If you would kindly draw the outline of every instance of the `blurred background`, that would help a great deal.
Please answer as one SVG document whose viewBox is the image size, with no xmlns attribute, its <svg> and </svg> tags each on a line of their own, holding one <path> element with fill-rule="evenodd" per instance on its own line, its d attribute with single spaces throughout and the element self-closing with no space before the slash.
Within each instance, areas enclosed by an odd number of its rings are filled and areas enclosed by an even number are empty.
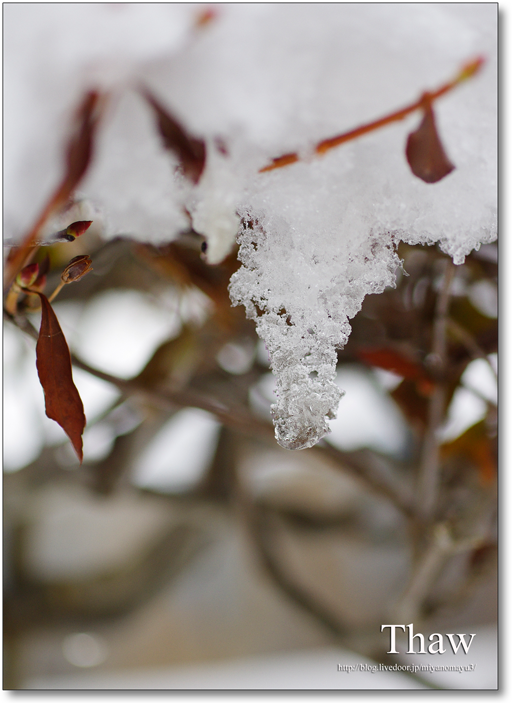
<svg viewBox="0 0 520 703">
<path fill-rule="evenodd" d="M 292 453 L 276 445 L 269 412 L 274 386 L 267 353 L 241 308 L 231 308 L 226 286 L 239 264 L 234 251 L 220 266 L 209 266 L 200 258 L 201 238 L 190 230 L 174 243 L 159 248 L 120 237 L 105 244 L 96 221 L 78 241 L 42 247 L 39 256 L 49 255 L 48 291 L 52 291 L 70 258 L 89 253 L 95 269 L 80 281 L 63 289 L 53 306 L 73 354 L 74 379 L 85 405 L 84 463 L 80 466 L 60 426 L 45 417 L 43 394 L 36 375 L 34 330 L 39 328 L 39 314 L 22 295 L 17 315 L 4 323 L 4 688 L 415 688 L 430 685 L 451 688 L 494 688 L 496 684 L 496 495 L 497 245 L 488 243 L 456 267 L 437 248 L 399 245 L 402 267 L 396 288 L 366 298 L 346 348 L 339 352 L 338 383 L 345 392 L 331 433 L 314 448 Z M 470 655 L 431 657 L 435 664 L 476 663 L 471 673 L 340 673 L 337 664 L 411 662 L 412 656 L 388 657 L 388 633 L 380 633 L 381 623 L 412 623 L 416 632 L 478 632 Z M 421 513 L 421 475 L 433 457 L 440 482 L 430 514 Z M 441 337 L 444 358 L 434 356 Z"/>
</svg>

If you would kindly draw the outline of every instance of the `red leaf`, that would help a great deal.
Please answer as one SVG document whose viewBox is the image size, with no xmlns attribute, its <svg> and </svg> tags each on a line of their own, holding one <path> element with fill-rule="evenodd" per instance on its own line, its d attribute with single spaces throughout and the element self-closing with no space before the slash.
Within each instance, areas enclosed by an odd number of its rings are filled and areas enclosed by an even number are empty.
<svg viewBox="0 0 520 703">
<path fill-rule="evenodd" d="M 424 370 L 418 363 L 389 348 L 362 348 L 358 350 L 358 357 L 367 364 L 390 371 L 407 379 L 416 380 L 424 376 Z"/>
<path fill-rule="evenodd" d="M 82 401 L 73 381 L 70 352 L 66 341 L 55 314 L 45 295 L 39 293 L 42 307 L 42 316 L 39 337 L 36 348 L 36 362 L 39 378 L 44 392 L 46 415 L 57 422 L 67 434 L 80 461 L 83 457 L 82 446 L 82 435 L 86 422 Z"/>
<path fill-rule="evenodd" d="M 427 93 L 423 98 L 423 108 L 424 114 L 423 119 L 417 130 L 409 135 L 406 148 L 406 157 L 413 173 L 419 178 L 428 183 L 436 183 L 453 171 L 455 167 L 449 160 L 444 150 L 437 131 L 431 101 Z"/>
<path fill-rule="evenodd" d="M 162 136 L 165 147 L 173 152 L 180 161 L 185 174 L 194 184 L 198 183 L 204 169 L 206 157 L 206 150 L 204 142 L 189 135 L 182 126 L 152 95 L 149 91 L 144 90 L 143 94 L 154 110 L 156 115 L 158 128 Z"/>
</svg>

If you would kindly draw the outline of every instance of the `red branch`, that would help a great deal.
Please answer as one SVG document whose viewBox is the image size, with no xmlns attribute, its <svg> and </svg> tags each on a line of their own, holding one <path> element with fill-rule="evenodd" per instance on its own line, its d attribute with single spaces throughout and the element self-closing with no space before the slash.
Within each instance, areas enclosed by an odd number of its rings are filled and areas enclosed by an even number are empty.
<svg viewBox="0 0 520 703">
<path fill-rule="evenodd" d="M 412 104 L 408 106 L 374 121 L 357 127 L 345 133 L 321 141 L 314 148 L 314 154 L 323 155 L 328 151 L 346 142 L 357 138 L 365 134 L 378 129 L 396 121 L 402 120 L 410 114 L 423 107 L 423 95 Z M 484 57 L 478 57 L 463 66 L 454 79 L 443 85 L 435 91 L 428 93 L 432 104 L 437 99 L 449 92 L 458 85 L 478 73 L 484 62 Z M 266 172 L 287 166 L 300 160 L 299 154 L 293 152 L 273 159 L 271 163 L 260 170 L 260 174 Z"/>
</svg>

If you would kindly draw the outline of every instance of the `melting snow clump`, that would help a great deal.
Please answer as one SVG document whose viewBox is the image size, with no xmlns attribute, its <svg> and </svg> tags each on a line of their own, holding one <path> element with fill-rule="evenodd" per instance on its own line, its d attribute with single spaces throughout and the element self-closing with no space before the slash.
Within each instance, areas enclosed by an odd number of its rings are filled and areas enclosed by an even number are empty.
<svg viewBox="0 0 520 703">
<path fill-rule="evenodd" d="M 294 230 L 284 221 L 269 225 L 267 219 L 257 221 L 247 220 L 238 239 L 241 245 L 239 257 L 244 266 L 231 278 L 230 291 L 233 304 L 244 304 L 248 317 L 255 319 L 258 333 L 268 348 L 272 370 L 277 380 L 277 401 L 272 410 L 276 437 L 280 445 L 288 449 L 302 449 L 315 445 L 329 430 L 327 420 L 335 417 L 342 392 L 334 383 L 337 358 L 336 349 L 346 344 L 350 331 L 349 318 L 356 314 L 365 295 L 372 292 L 382 292 L 387 285 L 392 285 L 398 261 L 391 245 L 381 244 L 377 238 L 367 237 L 367 246 L 355 248 L 342 256 L 334 246 L 323 246 L 319 237 L 308 237 L 300 230 Z M 327 232 L 327 236 L 337 244 L 342 233 Z"/>
<path fill-rule="evenodd" d="M 266 345 L 277 384 L 273 415 L 278 443 L 291 450 L 312 446 L 329 431 L 329 420 L 335 417 L 342 392 L 334 383 L 337 350 L 347 342 L 351 318 L 359 311 L 364 297 L 393 285 L 399 263 L 395 249 L 399 242 L 437 244 L 459 265 L 473 249 L 496 238 L 497 180 L 497 6 L 491 3 L 273 4 L 215 4 L 209 22 L 197 22 L 204 8 L 196 4 L 7 4 L 5 8 L 4 79 L 5 238 L 16 241 L 29 229 L 62 176 L 63 139 L 76 106 L 86 90 L 99 90 L 108 98 L 92 164 L 81 186 L 81 195 L 101 217 L 106 238 L 124 234 L 146 242 L 168 242 L 191 226 L 207 239 L 207 262 L 217 265 L 238 241 L 241 266 L 230 282 L 231 303 L 244 305 Z M 462 65 L 481 55 L 486 61 L 480 73 L 433 103 L 440 139 L 455 169 L 438 183 L 425 183 L 413 175 L 404 155 L 407 137 L 422 121 L 419 111 L 318 157 L 312 157 L 312 145 L 409 105 L 454 77 Z M 154 116 L 139 91 L 143 84 L 191 135 L 205 143 L 207 160 L 199 183 L 183 177 L 177 157 L 164 149 Z M 260 172 L 275 156 L 297 152 L 301 161 L 276 171 Z"/>
</svg>

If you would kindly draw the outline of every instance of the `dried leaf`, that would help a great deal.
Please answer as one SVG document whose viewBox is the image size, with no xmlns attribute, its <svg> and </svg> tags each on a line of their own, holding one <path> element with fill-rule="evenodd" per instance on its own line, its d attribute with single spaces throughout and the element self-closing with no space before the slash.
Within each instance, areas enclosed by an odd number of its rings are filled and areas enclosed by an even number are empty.
<svg viewBox="0 0 520 703">
<path fill-rule="evenodd" d="M 66 341 L 55 314 L 45 294 L 38 293 L 41 299 L 42 315 L 39 337 L 36 348 L 36 361 L 39 378 L 44 392 L 46 415 L 57 422 L 67 434 L 80 461 L 83 457 L 82 446 L 82 435 L 86 422 L 82 401 L 73 381 L 70 352 Z"/>
<path fill-rule="evenodd" d="M 206 150 L 204 142 L 189 135 L 184 128 L 157 100 L 149 91 L 143 89 L 143 94 L 155 112 L 158 128 L 163 139 L 164 146 L 175 154 L 180 161 L 185 175 L 195 184 L 197 184 L 203 172 L 206 158 Z"/>
<path fill-rule="evenodd" d="M 92 261 L 88 255 L 80 255 L 73 258 L 65 268 L 61 275 L 61 279 L 63 283 L 68 284 L 79 280 L 93 269 Z"/>
<path fill-rule="evenodd" d="M 431 100 L 426 94 L 423 98 L 423 108 L 424 114 L 423 119 L 417 130 L 409 135 L 406 148 L 406 157 L 413 173 L 427 183 L 436 183 L 453 171 L 455 167 L 449 160 L 445 152 L 437 132 Z"/>
</svg>

